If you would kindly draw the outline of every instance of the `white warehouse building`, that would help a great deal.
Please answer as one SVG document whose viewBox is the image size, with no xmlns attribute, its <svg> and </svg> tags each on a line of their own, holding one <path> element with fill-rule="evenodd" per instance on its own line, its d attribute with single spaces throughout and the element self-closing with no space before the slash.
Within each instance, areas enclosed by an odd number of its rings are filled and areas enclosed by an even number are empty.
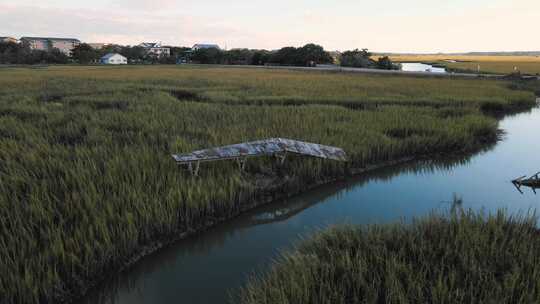
<svg viewBox="0 0 540 304">
<path fill-rule="evenodd" d="M 128 64 L 128 62 L 127 58 L 117 53 L 109 53 L 101 58 L 100 61 L 101 64 L 114 64 L 118 65 L 119 64 Z"/>
</svg>

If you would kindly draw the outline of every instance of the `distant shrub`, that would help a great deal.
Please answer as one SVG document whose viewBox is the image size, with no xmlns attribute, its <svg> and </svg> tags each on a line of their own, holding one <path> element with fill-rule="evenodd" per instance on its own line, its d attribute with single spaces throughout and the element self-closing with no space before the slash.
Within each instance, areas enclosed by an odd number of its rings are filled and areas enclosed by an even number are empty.
<svg viewBox="0 0 540 304">
<path fill-rule="evenodd" d="M 371 59 L 372 54 L 366 49 L 361 50 L 355 49 L 355 50 L 343 52 L 341 56 L 340 62 L 341 66 L 348 67 L 367 68 L 371 68 L 376 66 L 375 61 Z"/>
</svg>

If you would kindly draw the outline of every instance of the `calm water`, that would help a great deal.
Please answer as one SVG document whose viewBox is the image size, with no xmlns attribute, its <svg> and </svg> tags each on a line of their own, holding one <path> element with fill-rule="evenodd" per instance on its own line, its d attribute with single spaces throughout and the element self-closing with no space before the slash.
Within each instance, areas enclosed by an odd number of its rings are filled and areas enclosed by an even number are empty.
<svg viewBox="0 0 540 304">
<path fill-rule="evenodd" d="M 402 67 L 402 71 L 417 72 L 423 72 L 442 73 L 446 73 L 446 69 L 444 68 L 433 67 L 432 65 L 421 63 L 401 63 Z"/>
<path fill-rule="evenodd" d="M 540 207 L 540 196 L 535 196 L 528 188 L 522 196 L 509 181 L 518 176 L 535 173 L 540 170 L 540 139 L 537 132 L 540 128 L 540 110 L 536 109 L 531 112 L 506 118 L 499 126 L 507 132 L 504 141 L 488 150 L 468 158 L 448 159 L 404 165 L 375 172 L 350 181 L 321 187 L 306 194 L 256 210 L 196 237 L 181 241 L 144 259 L 127 272 L 118 275 L 92 292 L 81 303 L 164 303 L 225 303 L 229 298 L 229 294 L 244 283 L 249 274 L 266 269 L 270 261 L 278 255 L 279 250 L 288 248 L 300 238 L 331 224 L 342 223 L 379 223 L 399 220 L 427 214 L 434 210 L 447 211 L 454 194 L 464 198 L 463 207 L 489 211 L 505 208 L 511 212 L 526 212 Z"/>
</svg>

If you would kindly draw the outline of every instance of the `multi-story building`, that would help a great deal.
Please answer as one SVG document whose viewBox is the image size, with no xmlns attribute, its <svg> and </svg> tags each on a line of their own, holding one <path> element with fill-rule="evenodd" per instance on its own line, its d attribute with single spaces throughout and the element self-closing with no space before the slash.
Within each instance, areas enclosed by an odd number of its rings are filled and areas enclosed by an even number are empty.
<svg viewBox="0 0 540 304">
<path fill-rule="evenodd" d="M 20 42 L 15 38 L 11 37 L 0 37 L 0 43 L 16 43 Z"/>
<path fill-rule="evenodd" d="M 77 46 L 81 43 L 80 40 L 71 38 L 61 38 L 39 37 L 22 37 L 20 42 L 27 43 L 33 49 L 46 51 L 50 51 L 55 48 L 59 49 L 62 52 L 67 55 L 70 55 L 73 48 Z"/>
</svg>

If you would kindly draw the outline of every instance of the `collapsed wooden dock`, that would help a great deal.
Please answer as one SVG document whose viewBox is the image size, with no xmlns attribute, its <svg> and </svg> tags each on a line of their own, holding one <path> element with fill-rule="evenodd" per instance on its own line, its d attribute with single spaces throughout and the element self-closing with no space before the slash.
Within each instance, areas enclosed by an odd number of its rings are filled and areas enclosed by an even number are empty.
<svg viewBox="0 0 540 304">
<path fill-rule="evenodd" d="M 244 168 L 246 160 L 250 157 L 271 156 L 275 156 L 283 163 L 288 154 L 295 154 L 337 161 L 347 161 L 347 157 L 345 151 L 341 148 L 294 140 L 281 138 L 273 138 L 262 140 L 200 150 L 189 153 L 171 155 L 179 165 L 186 165 L 193 175 L 198 175 L 201 162 L 207 162 L 227 160 L 236 160 L 239 164 L 241 169 Z"/>
<path fill-rule="evenodd" d="M 534 175 L 528 178 L 525 177 L 527 176 L 523 176 L 512 181 L 512 182 L 519 192 L 523 194 L 521 187 L 525 186 L 531 188 L 536 195 L 536 189 L 540 189 L 540 172 L 539 172 Z"/>
</svg>

